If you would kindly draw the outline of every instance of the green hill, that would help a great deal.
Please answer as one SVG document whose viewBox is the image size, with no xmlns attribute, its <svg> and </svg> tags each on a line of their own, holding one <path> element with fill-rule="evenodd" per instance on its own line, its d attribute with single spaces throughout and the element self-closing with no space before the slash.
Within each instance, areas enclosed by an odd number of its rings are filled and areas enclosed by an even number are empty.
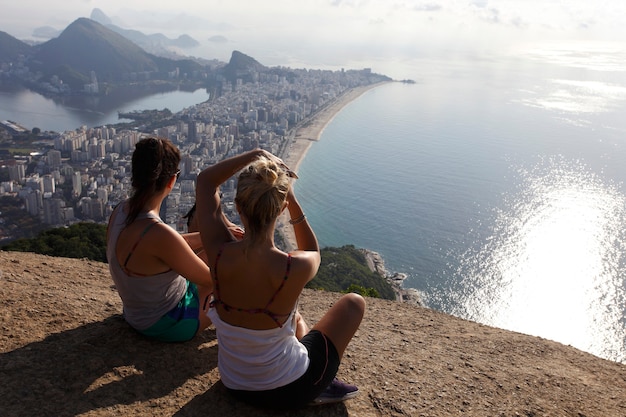
<svg viewBox="0 0 626 417">
<path fill-rule="evenodd" d="M 107 262 L 106 255 L 106 225 L 91 223 L 79 223 L 68 227 L 54 228 L 43 231 L 37 237 L 29 239 L 18 239 L 2 247 L 2 250 L 9 251 L 32 252 L 40 254 L 58 257 L 75 258 L 84 258 L 96 261 Z"/>
<path fill-rule="evenodd" d="M 32 48 L 31 46 L 17 39 L 10 35 L 5 32 L 0 31 L 0 62 L 11 62 L 16 61 L 19 55 L 26 55 L 30 53 Z"/>
<path fill-rule="evenodd" d="M 104 81 L 116 81 L 121 79 L 125 74 L 158 71 L 158 66 L 150 55 L 131 41 L 96 22 L 86 18 L 79 18 L 68 26 L 58 37 L 50 40 L 39 46 L 34 56 L 35 61 L 41 63 L 43 73 L 56 73 L 58 68 L 66 66 L 83 75 L 88 77 L 91 71 L 95 71 L 98 75 L 98 79 Z"/>
<path fill-rule="evenodd" d="M 91 19 L 79 18 L 70 24 L 59 36 L 33 48 L 29 63 L 33 70 L 37 70 L 44 74 L 44 80 L 55 74 L 73 89 L 82 90 L 84 84 L 90 82 L 91 71 L 95 71 L 98 81 L 112 83 L 134 81 L 167 80 L 174 70 L 189 76 L 200 74 L 205 71 L 205 67 L 192 59 L 175 60 L 152 55 L 124 36 Z"/>
<path fill-rule="evenodd" d="M 365 295 L 375 296 L 391 300 L 395 300 L 395 294 L 390 284 L 382 277 L 377 273 L 371 271 L 367 265 L 364 253 L 352 245 L 347 245 L 339 248 L 333 247 L 322 248 L 321 253 L 322 261 L 318 272 L 314 279 L 306 285 L 310 288 L 317 288 L 336 292 L 340 292 L 348 290 L 358 290 L 360 286 L 367 291 Z M 375 293 L 370 290 L 375 290 Z"/>
</svg>

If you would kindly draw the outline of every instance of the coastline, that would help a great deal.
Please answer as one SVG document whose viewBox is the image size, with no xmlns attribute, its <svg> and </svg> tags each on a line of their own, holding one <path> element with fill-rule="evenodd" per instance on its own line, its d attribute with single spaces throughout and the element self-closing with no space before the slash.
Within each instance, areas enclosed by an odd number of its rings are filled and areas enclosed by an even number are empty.
<svg viewBox="0 0 626 417">
<path fill-rule="evenodd" d="M 320 139 L 321 135 L 326 127 L 344 107 L 359 97 L 366 92 L 381 85 L 388 83 L 386 82 L 377 83 L 353 88 L 345 92 L 327 104 L 301 126 L 296 128 L 290 143 L 282 156 L 283 161 L 296 173 L 299 166 L 312 144 Z"/>
<path fill-rule="evenodd" d="M 291 170 L 297 173 L 300 165 L 307 153 L 313 143 L 318 141 L 326 127 L 343 108 L 366 92 L 372 89 L 387 83 L 387 82 L 377 83 L 353 88 L 345 92 L 326 105 L 314 115 L 304 122 L 302 126 L 296 128 L 294 132 L 290 133 L 289 143 L 280 157 Z M 297 249 L 293 228 L 289 223 L 288 213 L 286 212 L 279 217 L 277 228 L 282 236 L 286 251 L 291 251 Z"/>
<path fill-rule="evenodd" d="M 403 287 L 403 281 L 407 278 L 407 274 L 396 272 L 391 274 L 386 270 L 382 256 L 377 252 L 367 249 L 359 249 L 364 255 L 369 268 L 373 272 L 377 273 L 389 283 L 392 287 L 396 296 L 396 301 L 410 304 L 425 307 L 421 295 L 417 289 Z"/>
<path fill-rule="evenodd" d="M 296 173 L 312 144 L 319 140 L 325 128 L 343 108 L 366 92 L 387 82 L 382 82 L 351 89 L 335 99 L 320 110 L 300 127 L 296 128 L 289 139 L 291 143 L 286 148 L 281 157 L 286 164 Z M 361 249 L 365 257 L 370 270 L 377 273 L 391 285 L 396 295 L 396 301 L 416 305 L 423 306 L 422 298 L 417 290 L 409 288 L 403 288 L 402 284 L 407 275 L 400 273 L 390 274 L 386 271 L 382 257 L 379 253 L 366 249 Z M 293 227 L 289 223 L 289 217 L 287 211 L 278 218 L 278 228 L 283 238 L 285 250 L 291 251 L 297 248 Z"/>
</svg>

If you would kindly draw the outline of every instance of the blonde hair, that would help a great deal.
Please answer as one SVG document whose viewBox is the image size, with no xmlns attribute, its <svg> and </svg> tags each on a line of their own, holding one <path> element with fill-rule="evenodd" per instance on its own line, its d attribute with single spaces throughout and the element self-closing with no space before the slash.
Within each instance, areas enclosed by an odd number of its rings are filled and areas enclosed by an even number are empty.
<svg viewBox="0 0 626 417">
<path fill-rule="evenodd" d="M 246 234 L 254 241 L 262 237 L 267 228 L 272 226 L 282 211 L 290 185 L 287 173 L 274 162 L 264 157 L 251 164 L 242 171 L 238 177 L 237 192 L 235 201 L 241 214 L 247 218 Z"/>
</svg>

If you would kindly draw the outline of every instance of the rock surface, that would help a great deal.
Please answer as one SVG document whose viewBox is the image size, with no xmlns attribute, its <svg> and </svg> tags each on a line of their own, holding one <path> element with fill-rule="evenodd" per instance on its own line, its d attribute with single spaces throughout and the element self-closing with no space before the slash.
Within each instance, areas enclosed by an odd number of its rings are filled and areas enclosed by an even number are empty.
<svg viewBox="0 0 626 417">
<path fill-rule="evenodd" d="M 121 304 L 112 284 L 106 264 L 91 261 L 49 257 L 26 253 L 0 252 L 0 318 L 2 330 L 0 338 L 0 416 L 229 416 L 233 417 L 270 416 L 531 416 L 626 417 L 626 365 L 608 361 L 555 342 L 481 325 L 407 303 L 369 299 L 364 322 L 347 351 L 339 372 L 339 377 L 360 387 L 360 396 L 341 404 L 313 407 L 295 412 L 282 412 L 254 409 L 232 399 L 219 381 L 217 366 L 217 346 L 214 330 L 207 330 L 193 341 L 180 344 L 166 344 L 146 340 L 130 329 L 121 318 Z M 338 298 L 339 294 L 305 290 L 299 308 L 311 325 Z"/>
<path fill-rule="evenodd" d="M 391 285 L 396 295 L 396 301 L 422 306 L 424 305 L 422 297 L 420 293 L 417 289 L 410 288 L 406 288 L 402 285 L 407 276 L 406 274 L 395 272 L 396 273 L 391 273 L 386 270 L 383 258 L 379 253 L 366 249 L 361 249 L 361 251 L 364 255 L 368 266 L 371 271 L 377 273 Z"/>
</svg>

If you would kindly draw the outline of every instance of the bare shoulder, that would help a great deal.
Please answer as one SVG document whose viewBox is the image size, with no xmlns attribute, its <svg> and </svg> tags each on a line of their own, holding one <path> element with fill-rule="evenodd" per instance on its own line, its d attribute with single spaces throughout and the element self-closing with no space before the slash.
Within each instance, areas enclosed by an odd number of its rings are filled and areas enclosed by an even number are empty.
<svg viewBox="0 0 626 417">
<path fill-rule="evenodd" d="M 183 237 L 171 227 L 164 223 L 150 219 L 144 219 L 136 222 L 127 228 L 127 233 L 125 237 L 120 236 L 127 244 L 127 246 L 137 246 L 137 250 L 145 253 L 159 256 L 165 251 L 174 251 L 179 246 L 185 242 Z"/>
<path fill-rule="evenodd" d="M 153 244 L 165 247 L 166 248 L 170 245 L 176 242 L 180 243 L 184 242 L 184 237 L 170 226 L 162 222 L 158 222 L 149 228 L 150 229 L 145 237 L 149 241 Z"/>
<path fill-rule="evenodd" d="M 304 251 L 299 250 L 290 252 L 291 258 L 291 269 L 292 273 L 303 277 L 304 279 L 309 280 L 316 274 L 320 264 L 321 259 L 319 253 L 315 251 Z"/>
</svg>

